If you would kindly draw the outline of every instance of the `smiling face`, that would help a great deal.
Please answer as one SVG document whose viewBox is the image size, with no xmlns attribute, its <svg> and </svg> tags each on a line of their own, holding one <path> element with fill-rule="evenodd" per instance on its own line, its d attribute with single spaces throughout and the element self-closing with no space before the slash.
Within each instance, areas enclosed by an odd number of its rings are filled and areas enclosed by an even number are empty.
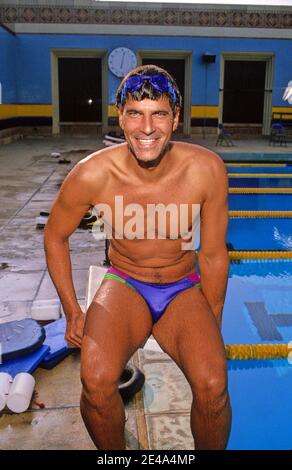
<svg viewBox="0 0 292 470">
<path fill-rule="evenodd" d="M 173 131 L 177 128 L 179 117 L 178 109 L 174 117 L 168 98 L 162 95 L 158 100 L 144 99 L 139 101 L 128 98 L 124 106 L 119 108 L 119 124 L 124 133 L 126 139 L 131 152 L 138 161 L 146 163 L 153 161 L 164 155 Z"/>
</svg>

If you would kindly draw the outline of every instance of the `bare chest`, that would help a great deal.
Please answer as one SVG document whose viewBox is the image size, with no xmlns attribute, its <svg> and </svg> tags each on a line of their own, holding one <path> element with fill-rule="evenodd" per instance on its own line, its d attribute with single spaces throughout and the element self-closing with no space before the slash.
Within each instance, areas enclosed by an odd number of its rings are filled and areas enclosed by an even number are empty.
<svg viewBox="0 0 292 470">
<path fill-rule="evenodd" d="M 178 173 L 153 183 L 144 183 L 136 179 L 127 177 L 123 175 L 118 178 L 112 178 L 111 184 L 107 184 L 105 189 L 100 192 L 95 209 L 104 221 L 107 232 L 117 239 L 174 239 L 183 238 L 191 232 L 193 226 L 198 224 L 202 199 L 202 191 L 195 176 L 192 182 L 190 175 Z"/>
</svg>

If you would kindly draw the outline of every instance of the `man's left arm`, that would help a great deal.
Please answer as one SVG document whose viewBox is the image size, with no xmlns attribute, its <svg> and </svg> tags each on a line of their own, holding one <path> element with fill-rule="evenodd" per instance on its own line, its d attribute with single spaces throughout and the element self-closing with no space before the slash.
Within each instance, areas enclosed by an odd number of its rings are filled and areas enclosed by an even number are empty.
<svg viewBox="0 0 292 470">
<path fill-rule="evenodd" d="M 217 320 L 220 330 L 222 323 L 222 313 L 226 292 L 229 268 L 229 257 L 226 245 L 226 234 L 228 223 L 228 179 L 225 165 L 221 158 L 214 155 L 211 158 L 210 173 L 207 184 L 206 197 L 201 209 L 200 244 L 200 249 L 198 259 L 200 268 L 201 284 L 201 290 L 209 304 L 213 313 Z"/>
</svg>

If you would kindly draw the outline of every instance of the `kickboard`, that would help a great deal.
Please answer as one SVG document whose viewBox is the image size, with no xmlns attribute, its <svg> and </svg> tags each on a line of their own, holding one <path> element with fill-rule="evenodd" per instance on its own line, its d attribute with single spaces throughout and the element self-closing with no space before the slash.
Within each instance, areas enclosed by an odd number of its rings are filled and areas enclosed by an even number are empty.
<svg viewBox="0 0 292 470">
<path fill-rule="evenodd" d="M 52 359 L 48 359 L 46 356 L 44 359 L 40 364 L 39 367 L 43 368 L 44 369 L 50 369 L 54 367 L 60 363 L 62 361 L 71 353 L 71 349 L 69 349 L 69 350 L 62 353 L 56 356 L 55 355 Z"/>
<path fill-rule="evenodd" d="M 14 378 L 18 373 L 22 372 L 26 372 L 31 374 L 38 366 L 43 359 L 47 354 L 49 350 L 49 346 L 43 344 L 38 350 L 17 359 L 13 359 L 2 364 L 0 364 L 0 372 L 5 372 L 10 374 Z"/>
<path fill-rule="evenodd" d="M 41 367 L 46 368 L 50 368 L 57 364 L 67 356 L 74 348 L 69 348 L 67 343 L 64 337 L 66 329 L 66 320 L 64 317 L 45 326 L 46 338 L 44 342 L 45 345 L 49 346 L 50 349 L 41 364 Z"/>
<path fill-rule="evenodd" d="M 22 320 L 14 321 L 0 324 L 0 342 L 2 349 L 2 362 L 4 363 L 8 361 L 22 357 L 39 349 L 45 340 L 45 331 L 34 319 L 24 319 Z"/>
</svg>

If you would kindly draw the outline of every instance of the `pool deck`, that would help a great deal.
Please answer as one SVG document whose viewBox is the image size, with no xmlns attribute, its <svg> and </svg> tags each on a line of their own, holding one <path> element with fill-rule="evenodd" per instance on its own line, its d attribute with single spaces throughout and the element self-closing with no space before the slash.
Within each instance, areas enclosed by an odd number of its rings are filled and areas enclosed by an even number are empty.
<svg viewBox="0 0 292 470">
<path fill-rule="evenodd" d="M 45 309 L 50 303 L 55 317 L 62 315 L 62 310 L 55 290 L 47 271 L 43 249 L 43 232 L 35 228 L 35 219 L 41 211 L 49 211 L 60 184 L 72 166 L 85 155 L 103 147 L 101 140 L 93 137 L 39 137 L 22 139 L 0 147 L 1 180 L 0 191 L 1 198 L 0 219 L 1 245 L 0 270 L 0 323 L 30 317 L 32 309 Z M 39 409 L 35 404 L 26 412 L 19 415 L 5 411 L 0 414 L 0 440 L 2 449 L 95 449 L 80 418 L 79 405 L 80 387 L 79 374 L 79 355 L 77 351 L 51 370 L 38 369 L 34 374 L 39 400 L 45 403 L 45 409 Z M 189 423 L 191 396 L 190 388 L 181 372 L 166 354 L 150 351 L 139 350 L 131 359 L 145 373 L 146 382 L 144 387 L 127 406 L 128 418 L 126 425 L 127 449 L 193 449 L 193 443 Z M 79 303 L 84 306 L 89 265 L 102 263 L 104 256 L 104 242 L 97 242 L 88 231 L 77 229 L 70 241 L 74 282 Z M 278 158 L 292 161 L 291 144 L 286 147 L 269 146 L 267 141 L 262 139 L 234 140 L 235 147 L 215 147 L 216 136 L 203 139 L 195 137 L 184 141 L 200 144 L 228 157 L 235 152 L 242 162 L 257 154 L 266 160 Z M 50 156 L 50 152 L 59 152 L 71 160 L 71 165 L 60 165 L 57 160 Z"/>
</svg>

